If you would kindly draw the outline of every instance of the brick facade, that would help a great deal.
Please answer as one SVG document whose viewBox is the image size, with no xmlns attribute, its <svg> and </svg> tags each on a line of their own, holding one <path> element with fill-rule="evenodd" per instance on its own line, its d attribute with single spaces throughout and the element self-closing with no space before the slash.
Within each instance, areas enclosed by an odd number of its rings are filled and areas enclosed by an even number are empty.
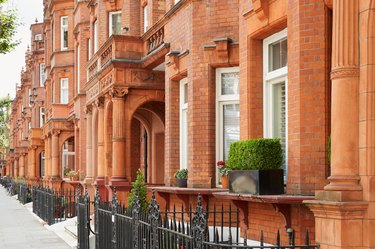
<svg viewBox="0 0 375 249">
<path fill-rule="evenodd" d="M 360 29 L 361 49 L 361 75 L 359 112 L 360 118 L 359 135 L 352 126 L 357 122 L 355 108 L 349 110 L 355 114 L 348 118 L 339 108 L 344 91 L 334 90 L 335 79 L 345 65 L 357 75 L 355 69 L 358 65 L 351 56 L 341 62 L 340 55 L 349 49 L 348 45 L 340 45 L 337 38 L 341 19 L 335 19 L 335 6 L 343 4 L 345 12 L 349 0 L 338 1 L 258 0 L 225 0 L 219 1 L 171 0 L 128 0 L 52 1 L 44 0 L 44 23 L 31 25 L 31 35 L 43 33 L 43 41 L 33 41 L 30 50 L 26 54 L 26 68 L 21 74 L 21 83 L 12 106 L 11 128 L 11 147 L 15 151 L 9 156 L 8 173 L 14 177 L 24 177 L 31 182 L 41 182 L 59 188 L 67 188 L 78 185 L 86 186 L 92 196 L 96 185 L 104 199 L 110 199 L 115 186 L 121 200 L 125 202 L 138 168 L 142 170 L 151 188 L 156 185 L 164 206 L 172 207 L 175 203 L 196 204 L 196 188 L 208 192 L 205 200 L 212 204 L 223 202 L 226 207 L 231 203 L 248 215 L 240 222 L 249 239 L 258 239 L 258 230 L 263 230 L 266 242 L 271 243 L 277 232 L 288 225 L 298 232 L 297 243 L 302 242 L 307 228 L 311 238 L 329 245 L 318 230 L 315 238 L 315 215 L 318 219 L 317 227 L 322 228 L 322 222 L 331 222 L 330 218 L 324 217 L 312 200 L 317 190 L 316 201 L 372 200 L 371 145 L 369 128 L 371 124 L 371 78 L 373 74 L 371 66 L 372 40 L 373 10 L 363 2 L 358 3 L 361 11 L 360 22 L 365 28 Z M 286 181 L 286 195 L 259 200 L 247 197 L 243 199 L 217 192 L 220 188 L 216 165 L 219 155 L 219 116 L 216 73 L 224 68 L 239 68 L 239 123 L 240 139 L 249 139 L 267 136 L 268 81 L 266 68 L 269 58 L 265 57 L 267 38 L 284 32 L 287 40 L 287 66 L 283 75 L 286 87 L 286 162 L 288 169 Z M 176 190 L 174 174 L 181 166 L 181 97 L 180 80 L 187 78 L 187 162 L 189 173 L 187 190 Z M 68 166 L 83 173 L 78 183 L 63 177 L 62 145 L 72 137 L 74 142 L 74 165 Z M 110 36 L 110 12 L 121 12 L 121 33 Z M 347 143 L 341 145 L 337 139 L 343 130 L 338 117 L 349 122 Z M 67 15 L 67 49 L 62 49 L 61 19 Z M 68 78 L 68 102 L 61 104 L 63 92 L 60 88 L 61 78 Z M 327 155 L 327 143 L 332 129 L 333 148 L 332 171 L 329 165 Z M 45 63 L 45 84 L 40 86 L 39 63 Z M 358 163 L 352 146 L 358 137 L 360 150 Z M 338 155 L 344 150 L 351 165 L 345 166 Z M 43 151 L 45 156 L 45 173 L 40 172 L 40 156 Z M 144 6 L 148 8 L 148 29 L 144 30 Z M 41 107 L 45 110 L 45 125 L 39 124 Z M 369 211 L 366 227 L 372 228 L 371 215 Z M 303 204 L 303 200 L 307 200 L 314 213 Z M 287 234 L 282 231 L 282 241 L 287 242 Z M 30 88 L 33 96 L 29 106 L 28 97 Z M 359 164 L 360 171 L 356 174 L 355 167 Z M 32 128 L 28 132 L 28 121 Z M 357 37 L 353 44 L 359 43 Z"/>
</svg>

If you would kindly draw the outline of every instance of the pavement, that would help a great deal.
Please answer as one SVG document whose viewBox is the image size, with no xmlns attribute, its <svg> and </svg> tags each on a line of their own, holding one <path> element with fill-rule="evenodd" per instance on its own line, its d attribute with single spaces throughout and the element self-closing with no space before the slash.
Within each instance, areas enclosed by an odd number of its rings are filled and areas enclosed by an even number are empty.
<svg viewBox="0 0 375 249">
<path fill-rule="evenodd" d="M 0 248 L 3 249 L 70 249 L 71 247 L 52 231 L 48 230 L 41 221 L 36 217 L 24 206 L 15 199 L 7 195 L 4 188 L 0 186 Z"/>
</svg>

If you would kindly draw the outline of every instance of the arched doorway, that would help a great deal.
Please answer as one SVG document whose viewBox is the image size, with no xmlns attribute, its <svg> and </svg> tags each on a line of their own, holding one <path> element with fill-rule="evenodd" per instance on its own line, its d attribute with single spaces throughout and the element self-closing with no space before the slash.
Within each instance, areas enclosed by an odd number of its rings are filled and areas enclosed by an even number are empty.
<svg viewBox="0 0 375 249">
<path fill-rule="evenodd" d="M 143 172 L 148 184 L 164 184 L 164 149 L 165 127 L 165 106 L 164 102 L 160 102 L 152 101 L 153 102 L 148 102 L 140 106 L 134 113 L 131 120 L 131 159 L 132 175 L 135 179 L 136 171 L 140 168 Z"/>
</svg>

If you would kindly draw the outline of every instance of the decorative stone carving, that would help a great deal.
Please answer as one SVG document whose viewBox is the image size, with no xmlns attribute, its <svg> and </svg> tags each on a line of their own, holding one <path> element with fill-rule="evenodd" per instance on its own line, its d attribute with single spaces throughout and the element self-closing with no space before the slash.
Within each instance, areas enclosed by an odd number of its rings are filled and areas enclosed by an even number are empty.
<svg viewBox="0 0 375 249">
<path fill-rule="evenodd" d="M 98 108 L 104 108 L 104 99 L 105 98 L 101 97 L 95 100 L 95 106 Z"/>
<path fill-rule="evenodd" d="M 100 90 L 99 83 L 97 83 L 87 91 L 87 97 L 88 101 L 89 101 L 95 98 L 95 97 L 99 95 Z"/>
<path fill-rule="evenodd" d="M 331 75 L 331 80 L 338 78 L 352 78 L 359 77 L 359 69 L 358 67 L 348 68 L 350 67 L 347 67 L 343 68 L 339 68 L 332 70 Z"/>
<path fill-rule="evenodd" d="M 112 98 L 123 98 L 127 93 L 128 95 L 128 87 L 112 87 L 110 90 L 110 94 Z"/>
<path fill-rule="evenodd" d="M 84 111 L 86 115 L 91 115 L 92 113 L 92 107 L 93 106 L 90 105 L 86 106 Z"/>
<path fill-rule="evenodd" d="M 264 20 L 268 18 L 268 1 L 270 0 L 252 0 L 253 4 L 253 8 L 259 20 L 263 21 Z"/>
<path fill-rule="evenodd" d="M 53 136 L 57 136 L 61 134 L 61 130 L 52 130 L 52 134 Z"/>
<path fill-rule="evenodd" d="M 112 73 L 107 74 L 104 78 L 103 78 L 100 80 L 99 85 L 100 90 L 102 90 L 106 88 L 107 87 L 112 84 Z"/>
</svg>

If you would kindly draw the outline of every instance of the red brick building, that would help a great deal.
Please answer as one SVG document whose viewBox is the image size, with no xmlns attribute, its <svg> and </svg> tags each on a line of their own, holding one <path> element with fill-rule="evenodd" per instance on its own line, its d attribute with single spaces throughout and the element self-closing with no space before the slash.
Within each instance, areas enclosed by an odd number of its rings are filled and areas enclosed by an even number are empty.
<svg viewBox="0 0 375 249">
<path fill-rule="evenodd" d="M 374 1 L 342 0 L 298 1 L 288 0 L 223 0 L 219 1 L 197 0 L 118 0 L 62 1 L 44 0 L 44 23 L 32 25 L 32 45 L 26 56 L 26 69 L 21 75 L 21 86 L 13 103 L 11 147 L 15 149 L 8 164 L 10 175 L 41 181 L 56 188 L 85 185 L 93 195 L 93 186 L 97 185 L 103 197 L 109 199 L 115 186 L 121 200 L 125 202 L 139 167 L 143 171 L 148 185 L 156 190 L 163 204 L 171 207 L 176 203 L 195 203 L 197 193 L 203 194 L 204 202 L 235 204 L 244 216 L 240 226 L 250 239 L 258 239 L 258 230 L 264 230 L 265 240 L 271 243 L 278 229 L 293 227 L 298 233 L 297 241 L 302 242 L 306 227 L 323 248 L 374 247 L 374 242 L 369 235 L 374 228 L 372 211 L 373 193 L 372 131 L 373 111 L 372 97 L 374 45 Z M 216 166 L 217 160 L 226 160 L 230 142 L 261 137 L 280 137 L 284 149 L 286 194 L 278 196 L 237 196 L 222 190 Z M 182 168 L 189 169 L 188 189 L 175 188 L 174 172 Z M 79 181 L 71 181 L 63 175 L 66 167 L 83 172 Z M 327 157 L 327 145 L 330 134 L 332 138 L 332 158 L 330 166 Z M 281 239 L 288 240 L 285 231 Z"/>
</svg>

